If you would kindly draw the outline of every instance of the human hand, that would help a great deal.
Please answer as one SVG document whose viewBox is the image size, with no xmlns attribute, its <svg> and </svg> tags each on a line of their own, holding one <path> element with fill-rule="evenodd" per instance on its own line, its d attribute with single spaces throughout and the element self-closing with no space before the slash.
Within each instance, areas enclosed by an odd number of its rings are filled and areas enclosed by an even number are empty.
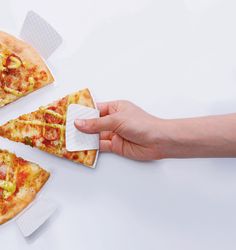
<svg viewBox="0 0 236 250">
<path fill-rule="evenodd" d="M 100 103 L 97 105 L 100 112 L 101 117 L 97 119 L 80 120 L 76 120 L 75 123 L 76 128 L 81 131 L 87 133 L 100 133 L 100 151 L 107 152 L 112 152 L 125 157 L 136 160 L 152 160 L 161 158 L 156 140 L 158 131 L 157 128 L 158 124 L 162 122 L 162 120 L 151 115 L 132 103 L 127 101 L 112 101 L 114 102 Z"/>
<path fill-rule="evenodd" d="M 133 104 L 127 101 L 115 101 L 111 102 L 98 104 L 98 108 L 101 113 L 101 117 L 97 119 L 79 120 L 75 121 L 75 126 L 81 131 L 87 133 L 100 133 L 100 151 L 112 152 L 136 160 L 149 160 L 169 158 L 215 157 L 236 157 L 236 135 L 235 131 L 236 121 L 236 114 L 192 118 L 178 119 L 162 119 L 152 116 Z"/>
</svg>

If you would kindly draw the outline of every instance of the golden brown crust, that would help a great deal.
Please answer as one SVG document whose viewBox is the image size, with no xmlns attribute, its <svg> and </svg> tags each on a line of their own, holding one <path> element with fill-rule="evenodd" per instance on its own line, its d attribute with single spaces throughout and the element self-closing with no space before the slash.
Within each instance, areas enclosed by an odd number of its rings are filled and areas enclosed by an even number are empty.
<svg viewBox="0 0 236 250">
<path fill-rule="evenodd" d="M 15 172 L 17 177 L 15 181 L 17 190 L 9 197 L 11 198 L 4 199 L 1 193 L 0 198 L 0 224 L 2 224 L 16 216 L 19 213 L 33 201 L 36 195 L 47 181 L 50 175 L 50 173 L 43 169 L 38 165 L 34 163 L 25 160 L 16 156 L 16 155 L 5 150 L 0 150 L 0 166 L 7 165 L 7 169 L 9 168 L 10 173 Z M 4 159 L 8 159 L 5 163 Z M 26 179 L 21 179 L 24 177 Z M 12 180 L 14 180 L 14 176 Z"/>
<path fill-rule="evenodd" d="M 54 79 L 51 73 L 43 60 L 39 55 L 39 54 L 32 46 L 21 40 L 5 32 L 1 31 L 0 32 L 0 43 L 4 44 L 7 48 L 12 51 L 22 59 L 22 60 L 31 62 L 31 63 L 36 65 L 41 69 L 39 70 L 43 70 L 48 73 L 48 78 L 45 84 L 53 83 Z"/>
<path fill-rule="evenodd" d="M 15 203 L 13 207 L 10 209 L 9 210 L 6 214 L 2 215 L 0 213 L 0 225 L 3 224 L 13 218 L 17 215 L 33 201 L 36 195 L 36 193 L 32 193 L 29 191 L 26 196 L 27 200 L 27 201 L 22 200 L 18 199 L 15 199 Z"/>
</svg>

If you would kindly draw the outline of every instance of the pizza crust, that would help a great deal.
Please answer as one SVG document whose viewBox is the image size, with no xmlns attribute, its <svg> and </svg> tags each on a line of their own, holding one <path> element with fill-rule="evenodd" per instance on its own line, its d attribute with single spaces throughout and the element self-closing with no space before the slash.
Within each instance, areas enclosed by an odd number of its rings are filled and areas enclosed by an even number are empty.
<svg viewBox="0 0 236 250">
<path fill-rule="evenodd" d="M 36 195 L 36 192 L 32 193 L 31 191 L 28 191 L 25 196 L 26 200 L 26 201 L 19 199 L 16 198 L 12 200 L 16 203 L 15 204 L 12 208 L 10 208 L 6 214 L 2 215 L 0 215 L 0 225 L 3 224 L 9 220 L 13 218 L 18 214 L 31 203 L 34 199 Z"/>
<path fill-rule="evenodd" d="M 48 174 L 45 178 L 41 180 L 41 184 L 39 189 L 37 190 L 35 190 L 31 188 L 29 188 L 21 198 L 18 198 L 16 197 L 13 199 L 14 205 L 11 209 L 9 209 L 7 213 L 3 215 L 0 215 L 0 225 L 3 224 L 9 220 L 13 218 L 17 215 L 32 202 L 35 198 L 37 194 L 47 181 L 50 175 L 49 172 Z"/>
<path fill-rule="evenodd" d="M 1 31 L 0 32 L 0 42 L 8 48 L 25 61 L 28 61 L 38 66 L 40 70 L 44 70 L 47 73 L 48 77 L 47 81 L 43 83 L 45 83 L 45 85 L 53 82 L 55 80 L 54 79 L 51 73 L 43 60 L 39 55 L 39 54 L 32 46 L 21 40 L 5 32 Z"/>
</svg>

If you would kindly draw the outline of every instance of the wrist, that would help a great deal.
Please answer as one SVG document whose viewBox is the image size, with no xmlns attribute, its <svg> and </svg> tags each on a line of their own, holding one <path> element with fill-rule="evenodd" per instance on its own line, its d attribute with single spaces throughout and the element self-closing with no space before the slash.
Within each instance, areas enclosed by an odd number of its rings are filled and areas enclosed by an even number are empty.
<svg viewBox="0 0 236 250">
<path fill-rule="evenodd" d="M 169 158 L 168 156 L 167 147 L 170 147 L 167 145 L 171 145 L 171 136 L 172 132 L 170 130 L 169 126 L 170 121 L 166 119 L 163 119 L 155 117 L 153 121 L 151 132 L 150 134 L 151 140 L 154 145 L 156 153 L 157 159 L 160 159 Z"/>
<path fill-rule="evenodd" d="M 180 120 L 170 119 L 157 119 L 155 129 L 156 127 L 154 139 L 157 151 L 158 158 L 160 159 L 173 158 L 180 158 L 183 150 L 184 142 L 181 140 L 185 138 L 184 131 L 181 130 L 181 124 Z"/>
</svg>

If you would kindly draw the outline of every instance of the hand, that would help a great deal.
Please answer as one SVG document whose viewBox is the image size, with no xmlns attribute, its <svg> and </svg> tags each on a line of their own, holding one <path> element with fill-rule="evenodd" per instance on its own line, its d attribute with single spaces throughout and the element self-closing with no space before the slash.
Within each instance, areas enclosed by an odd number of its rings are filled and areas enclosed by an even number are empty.
<svg viewBox="0 0 236 250">
<path fill-rule="evenodd" d="M 85 120 L 79 120 L 75 121 L 75 126 L 80 130 L 86 133 L 100 133 L 100 150 L 115 153 L 136 160 L 150 160 L 168 158 L 181 158 L 204 157 L 236 157 L 236 135 L 235 131 L 236 125 L 236 114 L 223 115 L 193 118 L 177 119 L 162 119 L 152 116 L 133 104 L 127 101 L 116 101 L 112 102 L 98 104 L 101 114 L 101 118 Z"/>
<path fill-rule="evenodd" d="M 85 133 L 100 133 L 100 151 L 111 152 L 131 159 L 140 160 L 152 160 L 161 158 L 156 141 L 158 130 L 158 124 L 162 122 L 162 120 L 147 113 L 135 105 L 127 101 L 112 101 L 114 102 L 101 103 L 97 105 L 100 112 L 101 117 L 97 119 L 80 120 L 76 120 L 75 123 L 76 128 Z"/>
</svg>

